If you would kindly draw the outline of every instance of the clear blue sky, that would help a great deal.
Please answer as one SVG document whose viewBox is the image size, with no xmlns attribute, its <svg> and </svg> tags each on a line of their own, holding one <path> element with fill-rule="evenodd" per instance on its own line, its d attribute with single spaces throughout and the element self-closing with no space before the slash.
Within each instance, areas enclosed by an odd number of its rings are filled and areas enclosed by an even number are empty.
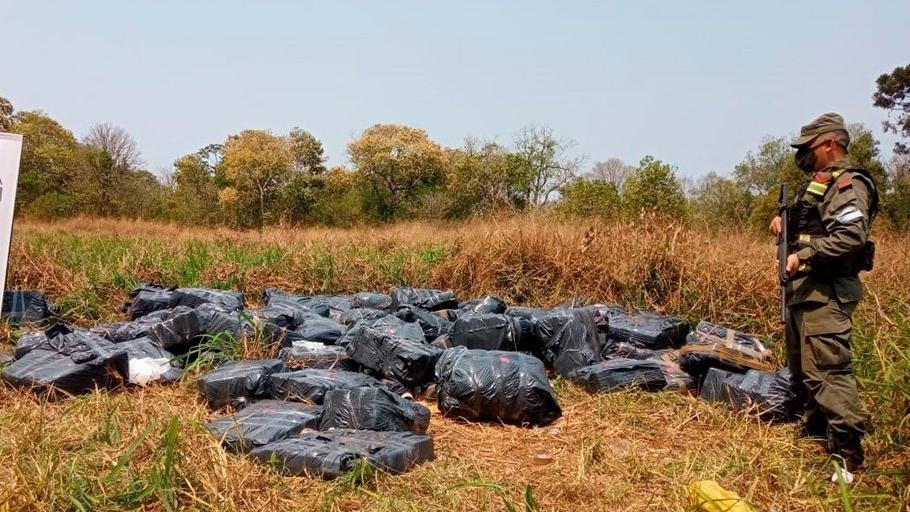
<svg viewBox="0 0 910 512">
<path fill-rule="evenodd" d="M 168 169 L 175 158 L 246 128 L 265 128 L 281 134 L 297 124 L 322 139 L 331 163 L 346 163 L 345 144 L 373 123 L 398 123 L 421 127 L 443 145 L 458 146 L 467 134 L 507 142 L 525 124 L 543 124 L 576 143 L 573 151 L 586 156 L 588 164 L 614 156 L 634 164 L 647 153 L 678 166 L 682 175 L 697 176 L 709 171 L 729 172 L 766 135 L 788 135 L 819 113 L 835 109 L 850 122 L 862 122 L 879 136 L 885 113 L 870 106 L 876 76 L 910 62 L 910 1 L 616 2 L 499 1 L 417 2 L 392 1 L 254 2 L 228 1 L 0 1 L 0 23 L 4 58 L 0 65 L 0 94 L 9 98 L 17 109 L 42 109 L 81 137 L 93 123 L 107 121 L 125 128 L 137 140 L 149 169 Z M 881 137 L 887 155 L 894 139 Z"/>
</svg>

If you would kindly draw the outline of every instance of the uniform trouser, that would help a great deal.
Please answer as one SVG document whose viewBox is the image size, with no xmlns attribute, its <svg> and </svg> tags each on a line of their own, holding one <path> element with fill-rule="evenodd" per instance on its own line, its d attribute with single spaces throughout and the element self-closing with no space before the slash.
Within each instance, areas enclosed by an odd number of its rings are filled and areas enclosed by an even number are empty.
<svg viewBox="0 0 910 512">
<path fill-rule="evenodd" d="M 794 391 L 804 410 L 805 425 L 808 431 L 827 436 L 830 451 L 845 458 L 849 465 L 860 466 L 864 460 L 860 442 L 865 433 L 866 415 L 860 408 L 856 383 L 852 373 L 852 354 L 849 341 L 852 328 L 852 315 L 857 303 L 841 303 L 835 298 L 830 298 L 826 303 L 808 302 L 794 305 L 789 308 L 790 316 L 787 332 L 787 350 Z"/>
</svg>

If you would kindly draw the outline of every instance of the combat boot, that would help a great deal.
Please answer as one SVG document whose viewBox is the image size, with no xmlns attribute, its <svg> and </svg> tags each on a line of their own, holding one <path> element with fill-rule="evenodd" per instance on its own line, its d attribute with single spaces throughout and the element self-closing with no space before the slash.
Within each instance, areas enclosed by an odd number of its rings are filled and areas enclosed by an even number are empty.
<svg viewBox="0 0 910 512">
<path fill-rule="evenodd" d="M 852 435 L 838 435 L 832 436 L 829 440 L 829 450 L 832 455 L 841 457 L 847 470 L 852 473 L 863 470 L 865 458 L 860 436 Z"/>
<path fill-rule="evenodd" d="M 806 439 L 817 442 L 824 443 L 828 442 L 829 437 L 827 420 L 822 416 L 817 414 L 804 419 L 804 420 L 796 432 L 796 439 Z"/>
</svg>

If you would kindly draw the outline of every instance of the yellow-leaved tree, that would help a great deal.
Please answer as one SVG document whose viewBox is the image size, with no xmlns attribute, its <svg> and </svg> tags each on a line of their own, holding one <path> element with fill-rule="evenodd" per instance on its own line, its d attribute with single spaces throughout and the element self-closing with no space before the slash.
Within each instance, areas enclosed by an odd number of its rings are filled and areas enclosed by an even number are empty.
<svg viewBox="0 0 910 512">
<path fill-rule="evenodd" d="M 230 202 L 223 194 L 218 198 L 223 207 L 230 205 L 235 208 L 238 223 L 242 225 L 254 224 L 261 227 L 269 220 L 280 213 L 277 210 L 280 188 L 292 178 L 291 155 L 288 140 L 264 130 L 245 130 L 238 134 L 230 136 L 225 143 L 222 150 L 221 168 L 224 176 L 236 193 L 231 193 Z"/>
<path fill-rule="evenodd" d="M 421 192 L 442 182 L 445 165 L 445 156 L 441 146 L 430 139 L 424 130 L 405 126 L 389 124 L 377 124 L 365 130 L 360 137 L 348 145 L 349 156 L 356 170 L 360 174 L 370 193 L 381 218 L 388 220 L 404 214 L 405 203 L 408 199 L 417 197 Z"/>
</svg>

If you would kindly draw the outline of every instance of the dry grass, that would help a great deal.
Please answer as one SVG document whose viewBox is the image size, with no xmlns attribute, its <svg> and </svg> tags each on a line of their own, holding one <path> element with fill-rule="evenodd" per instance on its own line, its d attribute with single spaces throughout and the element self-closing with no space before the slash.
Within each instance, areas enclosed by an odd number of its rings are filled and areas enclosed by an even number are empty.
<svg viewBox="0 0 910 512">
<path fill-rule="evenodd" d="M 557 380 L 564 417 L 549 427 L 537 429 L 455 422 L 434 413 L 430 428 L 438 458 L 403 476 L 380 476 L 364 485 L 281 477 L 241 457 L 226 455 L 199 425 L 210 417 L 189 379 L 177 386 L 103 392 L 52 403 L 23 391 L 0 386 L 0 502 L 0 510 L 100 510 L 184 508 L 202 510 L 496 510 L 526 509 L 526 485 L 541 510 L 688 510 L 684 487 L 694 480 L 712 478 L 761 505 L 788 511 L 840 510 L 844 503 L 836 487 L 827 483 L 826 456 L 817 445 L 793 441 L 792 426 L 770 426 L 683 395 L 626 392 L 593 396 Z M 779 340 L 772 240 L 744 233 L 717 236 L 645 221 L 634 226 L 598 225 L 592 238 L 587 223 L 563 224 L 539 216 L 448 226 L 418 223 L 379 228 L 245 232 L 193 229 L 140 222 L 80 219 L 50 224 L 30 222 L 17 223 L 10 274 L 11 286 L 46 290 L 72 322 L 83 325 L 119 318 L 115 308 L 135 281 L 156 280 L 173 284 L 226 286 L 243 290 L 254 303 L 263 287 L 278 286 L 291 290 L 343 292 L 411 284 L 453 288 L 465 297 L 497 292 L 512 303 L 550 306 L 577 297 L 651 307 L 695 320 L 703 317 Z M 867 443 L 871 467 L 854 486 L 848 499 L 854 510 L 909 510 L 910 452 L 909 443 L 910 311 L 905 277 L 910 271 L 910 239 L 905 235 L 879 235 L 878 269 L 867 276 L 870 293 L 857 314 L 856 363 L 866 405 L 876 420 L 877 430 Z M 166 438 L 171 418 L 179 418 L 174 438 Z"/>
</svg>

